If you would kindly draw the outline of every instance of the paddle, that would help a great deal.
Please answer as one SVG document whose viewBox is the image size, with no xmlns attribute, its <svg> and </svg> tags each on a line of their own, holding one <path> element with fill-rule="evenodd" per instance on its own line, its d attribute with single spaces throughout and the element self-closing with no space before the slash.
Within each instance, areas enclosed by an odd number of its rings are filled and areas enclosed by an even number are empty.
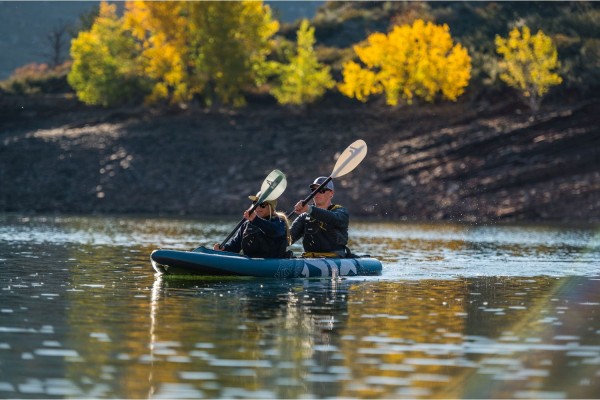
<svg viewBox="0 0 600 400">
<path fill-rule="evenodd" d="M 250 215 L 262 202 L 277 199 L 284 191 L 287 185 L 286 177 L 280 170 L 275 169 L 267 176 L 263 182 L 260 190 L 261 194 L 260 196 L 248 211 Z M 237 231 L 245 221 L 243 217 L 242 219 L 233 230 L 220 245 L 222 248 Z"/>
<path fill-rule="evenodd" d="M 322 188 L 328 184 L 333 179 L 344 175 L 355 169 L 365 157 L 367 152 L 367 143 L 363 140 L 357 140 L 348 146 L 340 156 L 338 159 L 330 176 L 323 182 L 306 198 L 301 202 L 304 207 L 316 194 Z M 292 211 L 287 216 L 289 219 L 296 211 Z"/>
</svg>

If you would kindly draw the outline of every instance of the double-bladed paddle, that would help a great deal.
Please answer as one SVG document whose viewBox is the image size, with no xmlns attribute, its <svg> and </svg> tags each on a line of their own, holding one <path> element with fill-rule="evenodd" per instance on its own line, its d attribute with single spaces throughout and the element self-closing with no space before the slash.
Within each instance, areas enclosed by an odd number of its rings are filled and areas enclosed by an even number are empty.
<svg viewBox="0 0 600 400">
<path fill-rule="evenodd" d="M 287 185 L 287 181 L 285 175 L 279 170 L 275 169 L 266 177 L 262 184 L 260 191 L 261 193 L 259 197 L 248 211 L 250 215 L 261 203 L 266 201 L 275 200 L 280 197 L 285 190 Z M 222 248 L 237 231 L 245 221 L 243 217 L 242 219 L 233 230 L 220 245 Z"/>
<path fill-rule="evenodd" d="M 301 202 L 304 207 L 316 194 L 320 190 L 329 183 L 333 179 L 344 175 L 355 169 L 365 157 L 367 152 L 367 143 L 363 140 L 357 140 L 348 146 L 340 156 L 337 161 L 332 172 L 328 178 L 323 182 L 306 198 Z M 289 219 L 296 211 L 292 211 L 287 216 Z"/>
</svg>

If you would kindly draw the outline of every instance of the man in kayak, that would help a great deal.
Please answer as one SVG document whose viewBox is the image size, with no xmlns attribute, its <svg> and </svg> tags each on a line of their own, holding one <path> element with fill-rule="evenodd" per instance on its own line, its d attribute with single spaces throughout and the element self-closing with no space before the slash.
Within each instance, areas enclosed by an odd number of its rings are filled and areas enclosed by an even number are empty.
<svg viewBox="0 0 600 400">
<path fill-rule="evenodd" d="M 313 199 L 314 205 L 303 205 L 301 200 L 296 204 L 294 210 L 299 215 L 290 227 L 291 244 L 303 237 L 304 257 L 345 257 L 347 253 L 349 214 L 345 207 L 331 203 L 334 195 L 334 183 L 330 181 L 317 192 Z M 312 192 L 325 181 L 328 177 L 319 177 L 309 186 Z"/>
<path fill-rule="evenodd" d="M 244 255 L 254 258 L 287 258 L 287 246 L 290 244 L 288 222 L 285 214 L 276 212 L 277 200 L 270 200 L 264 202 L 257 206 L 255 210 L 250 214 L 247 209 L 244 213 L 245 222 L 241 226 L 233 237 L 223 246 L 217 243 L 212 249 L 237 253 L 243 251 Z M 255 196 L 248 196 L 251 201 L 255 204 L 261 194 L 260 190 Z"/>
</svg>

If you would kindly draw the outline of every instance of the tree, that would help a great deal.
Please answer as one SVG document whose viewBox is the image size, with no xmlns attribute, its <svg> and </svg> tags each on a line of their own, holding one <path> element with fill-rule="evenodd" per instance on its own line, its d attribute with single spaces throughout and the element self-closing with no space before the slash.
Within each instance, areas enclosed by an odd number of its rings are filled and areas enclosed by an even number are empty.
<svg viewBox="0 0 600 400">
<path fill-rule="evenodd" d="M 371 95 L 385 93 L 387 104 L 396 106 L 400 98 L 411 104 L 414 98 L 421 98 L 431 103 L 438 96 L 454 101 L 463 93 L 469 82 L 471 69 L 471 59 L 466 49 L 459 44 L 454 45 L 447 25 L 440 26 L 418 19 L 412 25 L 394 26 L 391 32 L 387 35 L 380 33 L 371 34 L 367 39 L 367 43 L 354 46 L 354 50 L 365 67 L 353 61 L 345 62 L 343 70 L 343 82 L 337 87 L 345 95 L 365 102 Z"/>
<path fill-rule="evenodd" d="M 173 103 L 187 102 L 199 91 L 191 82 L 192 63 L 189 56 L 190 40 L 190 32 L 187 5 L 183 2 L 162 2 L 128 1 L 123 19 L 125 28 L 141 43 L 142 51 L 139 58 L 139 62 L 142 70 L 152 81 L 152 90 L 146 100 L 151 103 L 166 99 Z"/>
<path fill-rule="evenodd" d="M 212 105 L 218 103 L 240 105 L 244 103 L 243 90 L 248 86 L 257 84 L 263 64 L 271 49 L 271 38 L 279 28 L 277 21 L 272 21 L 270 8 L 259 1 L 214 2 L 210 1 L 188 2 L 155 2 L 135 1 L 126 3 L 125 25 L 144 46 L 141 62 L 145 71 L 155 82 L 149 101 L 165 99 L 172 103 L 189 101 L 196 95 L 201 95 L 207 104 Z"/>
<path fill-rule="evenodd" d="M 528 100 L 529 106 L 534 113 L 539 110 L 543 96 L 549 91 L 550 87 L 560 84 L 563 79 L 553 71 L 560 67 L 556 47 L 550 38 L 540 30 L 532 36 L 528 27 L 524 26 L 521 30 L 514 28 L 509 34 L 509 38 L 496 37 L 495 41 L 497 53 L 503 56 L 499 65 L 501 69 L 500 79 L 510 86 L 520 90 L 523 96 Z"/>
<path fill-rule="evenodd" d="M 49 52 L 45 54 L 49 60 L 49 65 L 51 68 L 55 68 L 65 61 L 65 57 L 68 52 L 68 39 L 70 27 L 67 23 L 61 22 L 51 30 L 45 37 L 46 42 L 49 48 Z"/>
<path fill-rule="evenodd" d="M 326 90 L 335 87 L 335 82 L 330 75 L 330 67 L 324 65 L 319 62 L 313 48 L 315 42 L 314 33 L 315 28 L 310 26 L 309 22 L 305 18 L 302 22 L 297 32 L 297 49 L 296 54 L 289 59 L 289 64 L 279 65 L 279 84 L 271 91 L 280 104 L 286 104 L 301 105 L 313 102 L 324 94 Z"/>
<path fill-rule="evenodd" d="M 122 23 L 116 15 L 116 6 L 103 1 L 100 5 L 99 14 L 90 30 L 80 32 L 77 38 L 72 41 L 71 54 L 73 61 L 72 68 L 67 77 L 69 84 L 74 88 L 79 99 L 88 104 L 97 104 L 105 106 L 120 104 L 137 96 L 145 91 L 145 83 L 141 74 L 137 69 L 136 59 L 141 50 L 129 33 L 124 30 Z"/>
<path fill-rule="evenodd" d="M 205 85 L 205 97 L 209 103 L 220 102 L 237 106 L 245 104 L 242 90 L 262 83 L 265 61 L 273 46 L 272 38 L 279 29 L 279 23 L 273 19 L 270 7 L 263 5 L 263 1 L 236 1 L 234 2 L 192 2 L 192 20 L 194 24 L 194 57 L 196 69 Z"/>
</svg>

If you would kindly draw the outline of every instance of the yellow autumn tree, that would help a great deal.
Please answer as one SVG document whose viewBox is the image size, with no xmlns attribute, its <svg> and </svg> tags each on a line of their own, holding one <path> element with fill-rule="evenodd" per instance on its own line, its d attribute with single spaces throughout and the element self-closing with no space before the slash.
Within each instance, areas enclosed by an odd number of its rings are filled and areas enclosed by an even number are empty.
<svg viewBox="0 0 600 400">
<path fill-rule="evenodd" d="M 123 27 L 122 22 L 116 15 L 116 6 L 103 1 L 100 5 L 99 14 L 89 31 L 83 31 L 72 41 L 71 50 L 71 56 L 73 60 L 72 68 L 67 77 L 68 82 L 74 89 L 79 99 L 88 104 L 94 104 L 106 106 L 116 105 L 138 97 L 144 97 L 148 91 L 148 83 L 139 69 L 135 60 L 141 51 L 134 39 Z"/>
<path fill-rule="evenodd" d="M 501 70 L 500 78 L 510 86 L 519 90 L 528 101 L 529 106 L 533 112 L 538 112 L 543 97 L 551 87 L 562 83 L 562 78 L 554 71 L 560 67 L 557 50 L 551 38 L 546 36 L 540 29 L 535 35 L 531 35 L 530 29 L 525 25 L 521 30 L 514 28 L 509 34 L 509 38 L 496 37 L 495 41 L 497 53 L 502 56 L 499 66 Z"/>
<path fill-rule="evenodd" d="M 297 45 L 296 53 L 290 57 L 288 64 L 279 64 L 279 82 L 271 91 L 280 104 L 286 104 L 301 105 L 314 102 L 318 98 L 322 97 L 326 90 L 334 87 L 335 83 L 330 73 L 330 67 L 322 64 L 318 60 L 314 50 L 315 37 L 314 36 L 314 29 L 306 19 L 302 21 L 297 33 Z"/>
<path fill-rule="evenodd" d="M 191 99 L 195 93 L 193 87 L 190 83 L 189 36 L 189 26 L 186 16 L 186 4 L 182 2 L 173 2 L 129 1 L 125 4 L 124 25 L 142 45 L 143 49 L 139 61 L 145 73 L 153 82 L 152 91 L 147 100 L 152 103 L 166 98 L 173 103 L 185 102 Z"/>
<path fill-rule="evenodd" d="M 146 72 L 155 82 L 150 101 L 165 99 L 173 103 L 189 101 L 199 93 L 209 105 L 217 103 L 239 105 L 244 104 L 243 89 L 258 83 L 262 66 L 271 49 L 271 38 L 278 30 L 280 24 L 272 19 L 270 8 L 259 1 L 214 2 L 210 1 L 186 2 L 163 2 L 129 1 L 126 6 L 125 22 L 128 29 L 143 43 L 144 51 L 141 59 Z"/>
<path fill-rule="evenodd" d="M 353 61 L 345 62 L 343 69 L 343 82 L 337 86 L 343 95 L 365 101 L 372 95 L 385 93 L 387 104 L 394 106 L 401 98 L 410 105 L 416 97 L 429 102 L 434 101 L 437 96 L 454 101 L 463 93 L 469 82 L 471 71 L 471 59 L 466 49 L 459 44 L 454 44 L 447 25 L 438 25 L 418 19 L 411 25 L 395 26 L 389 34 L 373 33 L 367 39 L 367 43 L 354 46 L 355 51 L 364 67 Z"/>
</svg>

